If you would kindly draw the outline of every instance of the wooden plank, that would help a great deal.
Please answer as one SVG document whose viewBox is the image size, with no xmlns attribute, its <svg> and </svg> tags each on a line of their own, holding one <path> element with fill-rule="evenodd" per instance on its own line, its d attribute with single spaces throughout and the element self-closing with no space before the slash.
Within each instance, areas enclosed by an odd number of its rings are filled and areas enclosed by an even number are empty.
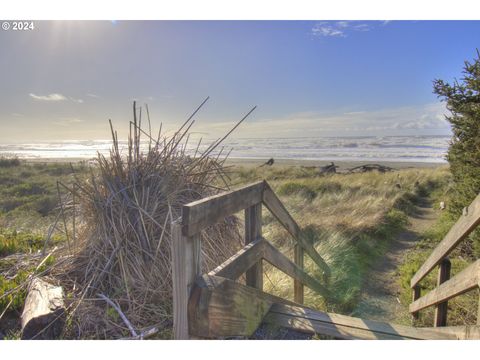
<svg viewBox="0 0 480 360">
<path fill-rule="evenodd" d="M 265 183 L 265 188 L 263 194 L 263 202 L 269 210 L 285 228 L 297 241 L 317 265 L 324 273 L 326 281 L 330 275 L 330 270 L 328 266 L 315 249 L 303 236 L 300 228 L 279 199 L 267 183 Z"/>
<path fill-rule="evenodd" d="M 435 308 L 434 319 L 434 327 L 445 327 L 447 322 L 448 301 L 437 304 Z M 439 266 L 437 281 L 437 287 L 443 283 L 450 279 L 451 261 L 447 258 L 442 260 Z"/>
<path fill-rule="evenodd" d="M 229 279 L 213 276 L 206 275 L 198 279 L 191 296 L 189 304 L 189 316 L 190 334 L 210 338 L 218 338 L 244 336 L 251 336 L 259 326 L 273 302 L 271 297 L 257 289 L 237 283 Z"/>
<path fill-rule="evenodd" d="M 409 309 L 411 313 L 416 312 L 427 307 L 438 304 L 472 289 L 479 286 L 480 274 L 480 260 L 477 260 L 461 272 L 456 275 L 452 278 L 411 304 L 410 305 Z"/>
<path fill-rule="evenodd" d="M 187 236 L 194 235 L 204 228 L 217 222 L 235 213 L 258 203 L 262 201 L 262 195 L 265 182 L 261 181 L 244 187 L 209 197 L 184 205 L 182 212 L 182 216 L 183 234 Z"/>
<path fill-rule="evenodd" d="M 422 328 L 423 329 L 431 329 L 441 333 L 450 334 L 455 336 L 459 340 L 476 340 L 480 339 L 480 326 L 476 325 L 468 325 L 464 326 L 448 326 L 444 327 Z"/>
<path fill-rule="evenodd" d="M 264 240 L 261 238 L 251 242 L 216 268 L 207 274 L 211 276 L 218 276 L 234 280 L 238 279 L 238 278 L 262 259 L 264 250 Z"/>
<path fill-rule="evenodd" d="M 402 340 L 403 338 L 398 336 L 385 334 L 377 334 L 368 330 L 349 327 L 341 325 L 336 325 L 332 323 L 319 321 L 305 318 L 292 316 L 273 312 L 268 312 L 264 319 L 264 323 L 271 325 L 309 334 L 318 334 L 330 336 L 336 339 L 355 340 L 353 339 L 372 340 Z"/>
<path fill-rule="evenodd" d="M 294 279 L 294 299 L 296 303 L 303 304 L 304 302 L 304 287 L 303 283 L 299 280 L 298 279 Z M 294 248 L 294 261 L 297 266 L 302 270 L 304 270 L 304 251 L 302 247 L 298 244 L 296 244 Z"/>
<path fill-rule="evenodd" d="M 291 277 L 298 280 L 327 299 L 331 299 L 331 294 L 329 290 L 315 279 L 306 273 L 300 268 L 279 251 L 270 243 L 266 240 L 264 240 L 264 259 L 280 270 L 282 271 Z"/>
<path fill-rule="evenodd" d="M 256 204 L 245 209 L 245 245 L 249 244 L 256 240 L 261 238 L 262 234 L 262 202 Z M 261 290 L 263 289 L 263 275 L 262 258 L 246 272 L 246 285 L 254 287 Z"/>
<path fill-rule="evenodd" d="M 300 331 L 302 327 L 306 332 L 323 334 L 346 339 L 455 339 L 456 335 L 439 332 L 433 329 L 425 329 L 368 320 L 342 315 L 317 311 L 303 307 L 274 304 L 265 318 L 265 322 L 277 324 L 280 319 L 280 325 L 289 327 L 290 322 L 292 328 Z"/>
<path fill-rule="evenodd" d="M 171 223 L 172 243 L 172 271 L 173 293 L 173 318 L 174 338 L 179 340 L 184 339 L 189 339 L 188 324 L 188 301 L 192 287 L 197 276 L 201 274 L 201 249 L 200 236 L 196 235 L 189 237 L 183 236 L 182 231 L 182 226 L 180 220 Z"/>
<path fill-rule="evenodd" d="M 423 264 L 411 280 L 411 287 L 413 288 L 420 281 L 437 265 L 464 239 L 480 224 L 480 195 L 478 195 L 455 224 L 450 230 L 441 242 L 433 251 L 427 260 Z"/>
<path fill-rule="evenodd" d="M 421 290 L 420 286 L 416 285 L 412 290 L 412 302 L 414 302 L 421 297 Z M 418 312 L 414 312 L 413 311 L 412 316 L 414 320 L 418 320 L 419 318 L 419 314 Z"/>
</svg>

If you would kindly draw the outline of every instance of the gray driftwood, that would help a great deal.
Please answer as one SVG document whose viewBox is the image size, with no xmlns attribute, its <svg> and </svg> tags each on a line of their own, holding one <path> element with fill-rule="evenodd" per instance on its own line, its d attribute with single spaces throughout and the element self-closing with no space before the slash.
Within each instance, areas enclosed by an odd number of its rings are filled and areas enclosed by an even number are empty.
<svg viewBox="0 0 480 360">
<path fill-rule="evenodd" d="M 332 161 L 331 164 L 325 166 L 321 166 L 319 169 L 319 173 L 323 175 L 324 174 L 332 174 L 336 173 L 336 169 L 338 168 Z"/>
<path fill-rule="evenodd" d="M 366 172 L 377 171 L 382 173 L 394 171 L 394 169 L 390 167 L 379 164 L 367 164 L 359 166 L 349 169 L 348 168 L 348 172 L 353 173 L 362 173 Z"/>
<path fill-rule="evenodd" d="M 30 284 L 23 312 L 21 317 L 22 339 L 54 339 L 58 337 L 63 329 L 65 318 L 64 295 L 62 287 L 53 285 L 40 278 L 34 278 Z"/>
</svg>

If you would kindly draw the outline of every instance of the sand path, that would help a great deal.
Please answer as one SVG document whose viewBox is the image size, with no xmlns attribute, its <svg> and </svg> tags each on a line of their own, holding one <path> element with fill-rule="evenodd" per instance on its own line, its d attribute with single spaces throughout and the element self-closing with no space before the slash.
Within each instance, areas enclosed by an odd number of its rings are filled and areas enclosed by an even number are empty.
<svg viewBox="0 0 480 360">
<path fill-rule="evenodd" d="M 405 231 L 401 232 L 391 244 L 385 255 L 380 261 L 373 265 L 362 290 L 361 300 L 351 315 L 373 320 L 393 322 L 401 324 L 409 324 L 410 320 L 410 316 L 406 307 L 400 303 L 399 296 L 400 290 L 399 281 L 398 268 L 402 263 L 406 251 L 415 245 L 419 238 L 420 234 L 433 225 L 438 216 L 437 212 L 432 208 L 432 204 L 426 198 L 422 198 L 417 202 L 415 214 L 409 217 L 410 224 Z"/>
</svg>

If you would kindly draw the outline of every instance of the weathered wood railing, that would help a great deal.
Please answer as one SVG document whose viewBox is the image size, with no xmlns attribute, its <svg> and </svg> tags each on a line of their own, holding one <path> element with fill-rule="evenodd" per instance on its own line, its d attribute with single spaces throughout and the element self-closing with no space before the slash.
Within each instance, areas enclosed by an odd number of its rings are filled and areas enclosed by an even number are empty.
<svg viewBox="0 0 480 360">
<path fill-rule="evenodd" d="M 247 313 L 256 319 L 262 318 L 273 303 L 281 303 L 289 305 L 303 304 L 304 284 L 325 297 L 330 296 L 327 288 L 304 271 L 304 251 L 323 270 L 324 282 L 328 280 L 330 271 L 327 265 L 310 242 L 306 241 L 302 235 L 301 229 L 272 190 L 266 181 L 261 181 L 236 190 L 227 192 L 187 204 L 182 208 L 182 217 L 172 223 L 172 259 L 174 334 L 175 339 L 187 339 L 192 336 L 207 337 L 225 336 L 251 332 L 256 323 L 249 323 Z M 202 265 L 200 230 L 242 210 L 245 210 L 245 247 L 219 266 L 207 274 L 202 275 Z M 262 205 L 266 206 L 275 217 L 296 240 L 293 262 L 280 252 L 262 236 Z M 263 292 L 263 259 L 294 279 L 294 303 Z M 244 272 L 246 276 L 246 286 L 235 282 Z M 246 319 L 243 323 L 240 317 L 235 317 L 239 310 Z M 222 308 L 222 321 L 214 316 L 220 312 Z M 239 303 L 245 300 L 249 303 L 247 307 Z M 229 293 L 229 299 L 224 297 Z"/>
<path fill-rule="evenodd" d="M 447 320 L 447 301 L 452 298 L 474 289 L 480 287 L 480 260 L 478 260 L 450 279 L 450 270 L 451 264 L 447 257 L 461 241 L 465 239 L 480 223 L 480 194 L 468 207 L 464 209 L 463 214 L 447 234 L 412 278 L 410 283 L 413 293 L 413 300 L 410 306 L 410 313 L 417 319 L 419 311 L 431 306 L 435 306 L 434 326 L 439 327 L 446 326 Z M 422 297 L 419 284 L 437 265 L 438 269 L 437 287 L 427 294 Z M 477 317 L 477 324 L 480 325 L 480 308 Z"/>
</svg>

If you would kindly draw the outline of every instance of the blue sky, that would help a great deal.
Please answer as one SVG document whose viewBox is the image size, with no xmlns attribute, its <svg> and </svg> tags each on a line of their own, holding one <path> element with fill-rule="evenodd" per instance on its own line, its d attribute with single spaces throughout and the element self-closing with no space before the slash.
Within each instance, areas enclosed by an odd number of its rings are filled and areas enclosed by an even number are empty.
<svg viewBox="0 0 480 360">
<path fill-rule="evenodd" d="M 4 142 L 61 139 L 101 139 L 109 136 L 107 119 L 111 118 L 119 130 L 125 130 L 131 117 L 132 100 L 148 103 L 155 126 L 162 121 L 171 130 L 183 121 L 207 95 L 212 97 L 199 115 L 195 131 L 209 137 L 215 137 L 224 132 L 254 105 L 259 107 L 235 135 L 240 137 L 331 136 L 439 134 L 449 134 L 448 124 L 443 118 L 445 107 L 432 92 L 432 79 L 439 78 L 450 81 L 460 76 L 464 60 L 472 60 L 479 45 L 480 21 L 320 21 L 104 21 L 36 21 L 34 30 L 21 32 L 0 31 L 0 121 L 1 127 L 0 140 Z"/>
</svg>

